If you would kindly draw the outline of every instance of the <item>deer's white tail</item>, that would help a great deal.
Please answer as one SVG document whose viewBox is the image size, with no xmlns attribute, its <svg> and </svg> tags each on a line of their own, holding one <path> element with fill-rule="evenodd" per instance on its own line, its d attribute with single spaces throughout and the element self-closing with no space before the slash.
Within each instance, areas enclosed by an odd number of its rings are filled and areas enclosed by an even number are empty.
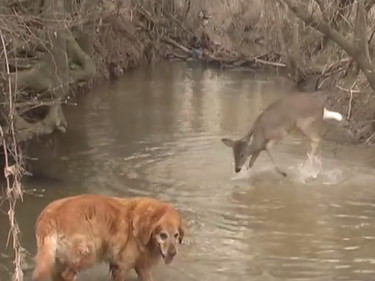
<svg viewBox="0 0 375 281">
<path fill-rule="evenodd" d="M 342 121 L 343 118 L 341 114 L 337 112 L 328 110 L 329 109 L 324 108 L 323 117 L 323 119 L 333 119 L 338 121 Z"/>
</svg>

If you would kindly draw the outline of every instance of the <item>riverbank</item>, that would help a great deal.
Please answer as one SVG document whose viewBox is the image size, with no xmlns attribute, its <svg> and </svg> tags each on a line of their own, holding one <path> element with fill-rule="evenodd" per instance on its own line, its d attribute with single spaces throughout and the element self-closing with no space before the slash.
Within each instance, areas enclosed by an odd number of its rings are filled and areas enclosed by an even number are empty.
<svg viewBox="0 0 375 281">
<path fill-rule="evenodd" d="M 190 1 L 185 1 L 179 8 L 174 10 L 172 14 L 165 9 L 158 14 L 153 15 L 145 9 L 139 9 L 132 13 L 125 9 L 108 16 L 106 22 L 110 23 L 107 30 L 98 35 L 93 54 L 94 60 L 98 70 L 97 75 L 87 83 L 86 91 L 104 79 L 115 79 L 125 71 L 144 64 L 150 64 L 163 60 L 194 60 L 212 67 L 219 67 L 225 71 L 225 69 L 241 68 L 253 71 L 264 71 L 265 69 L 278 72 L 290 72 L 288 64 L 288 58 L 278 51 L 277 29 L 270 26 L 270 20 L 264 13 L 266 4 L 255 6 L 251 13 L 244 12 L 239 5 L 231 4 L 231 10 L 224 13 L 220 12 L 220 7 L 209 7 L 205 1 L 198 5 L 190 5 Z M 290 78 L 297 84 L 307 84 L 306 90 L 314 90 L 319 87 L 328 107 L 340 112 L 350 120 L 350 125 L 344 128 L 352 137 L 350 142 L 372 144 L 375 140 L 372 135 L 375 130 L 374 123 L 375 101 L 368 87 L 362 87 L 358 84 L 352 88 L 353 82 L 347 72 L 345 78 L 337 77 L 336 73 L 345 70 L 346 58 L 331 64 L 336 58 L 335 50 L 339 47 L 327 43 L 327 47 L 323 50 L 315 53 L 311 59 L 312 67 L 304 70 L 305 76 L 302 82 L 295 77 Z M 323 36 L 314 30 L 301 39 L 301 49 L 308 40 L 320 40 Z M 280 21 L 287 22 L 288 13 L 284 12 L 278 20 L 274 18 L 272 22 Z M 248 24 L 239 26 L 238 22 L 247 20 Z M 235 15 L 232 19 L 222 20 L 231 14 Z M 289 46 L 291 42 L 284 43 Z M 358 91 L 363 89 L 363 94 Z M 341 85 L 350 85 L 346 87 Z"/>
<path fill-rule="evenodd" d="M 15 21 L 25 41 L 17 41 L 9 51 L 10 61 L 10 73 L 4 76 L 10 99 L 15 99 L 13 92 L 23 91 L 16 103 L 9 103 L 13 108 L 8 109 L 18 132 L 17 141 L 23 142 L 36 135 L 50 134 L 56 130 L 66 131 L 68 125 L 61 106 L 77 93 L 88 92 L 103 81 L 116 79 L 127 70 L 141 65 L 150 64 L 163 60 L 195 60 L 205 64 L 223 69 L 245 69 L 253 71 L 263 71 L 270 68 L 274 71 L 286 73 L 297 85 L 310 84 L 308 88 L 323 90 L 329 107 L 337 109 L 349 117 L 353 134 L 358 141 L 371 143 L 374 127 L 372 122 L 374 109 L 371 95 L 356 93 L 360 91 L 369 92 L 365 85 L 358 82 L 358 75 L 352 79 L 357 84 L 352 87 L 348 78 L 353 71 L 353 60 L 342 50 L 320 33 L 295 18 L 293 23 L 298 25 L 290 25 L 293 15 L 286 6 L 272 5 L 266 1 L 258 0 L 252 3 L 249 10 L 245 0 L 221 2 L 213 8 L 207 0 L 192 4 L 190 0 L 169 0 L 157 4 L 146 0 L 139 4 L 135 4 L 130 1 L 108 2 L 93 10 L 83 5 L 79 17 L 73 18 L 68 27 L 63 21 L 52 24 L 47 13 L 41 15 L 40 20 L 50 23 L 46 31 L 50 45 L 37 41 L 29 29 L 36 34 L 42 33 L 37 26 L 30 25 L 25 14 L 23 26 Z M 316 43 L 325 41 L 324 47 L 319 48 Z M 10 41 L 14 39 L 15 33 L 9 32 Z M 4 120 L 4 126 L 8 128 L 9 120 Z M 48 36 L 56 31 L 55 39 Z M 14 82 L 16 90 L 8 87 Z M 85 18 L 84 24 L 79 21 L 80 17 Z"/>
</svg>

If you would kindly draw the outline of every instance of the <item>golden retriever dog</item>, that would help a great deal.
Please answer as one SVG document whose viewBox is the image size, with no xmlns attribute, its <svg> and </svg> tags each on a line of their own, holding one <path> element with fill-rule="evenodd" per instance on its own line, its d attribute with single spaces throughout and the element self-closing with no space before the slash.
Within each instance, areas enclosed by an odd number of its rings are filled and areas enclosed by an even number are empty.
<svg viewBox="0 0 375 281">
<path fill-rule="evenodd" d="M 121 198 L 90 194 L 84 194 L 77 196 L 69 197 L 54 201 L 45 207 L 37 218 L 36 227 L 37 253 L 35 259 L 35 267 L 32 277 L 32 281 L 40 281 L 51 276 L 53 281 L 71 281 L 75 280 L 79 272 L 90 267 L 99 262 L 107 262 L 114 281 L 124 281 L 128 272 L 134 268 L 139 278 L 144 281 L 152 281 L 151 269 L 159 262 L 161 257 L 166 264 L 170 264 L 177 253 L 177 249 L 184 236 L 184 231 L 179 213 L 169 204 L 155 199 L 142 197 L 134 198 Z"/>
</svg>

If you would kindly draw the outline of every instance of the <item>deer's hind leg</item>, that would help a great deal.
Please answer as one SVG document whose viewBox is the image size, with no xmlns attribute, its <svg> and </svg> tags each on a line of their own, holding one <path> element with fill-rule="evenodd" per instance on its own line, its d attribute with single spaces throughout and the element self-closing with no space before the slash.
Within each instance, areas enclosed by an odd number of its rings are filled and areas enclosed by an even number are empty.
<svg viewBox="0 0 375 281">
<path fill-rule="evenodd" d="M 298 127 L 303 134 L 309 139 L 311 147 L 310 153 L 307 153 L 309 160 L 316 163 L 321 166 L 321 161 L 319 155 L 320 146 L 321 140 L 321 135 L 320 130 L 322 121 L 318 120 L 308 120 L 306 121 L 298 123 Z"/>
</svg>

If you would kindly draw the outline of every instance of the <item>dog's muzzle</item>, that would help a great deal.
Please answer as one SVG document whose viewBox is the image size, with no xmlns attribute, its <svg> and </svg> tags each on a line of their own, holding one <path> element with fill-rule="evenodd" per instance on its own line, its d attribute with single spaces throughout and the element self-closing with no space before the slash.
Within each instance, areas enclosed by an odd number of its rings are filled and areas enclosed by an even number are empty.
<svg viewBox="0 0 375 281">
<path fill-rule="evenodd" d="M 160 253 L 161 255 L 164 260 L 165 264 L 170 264 L 173 260 L 176 254 L 177 254 L 177 250 L 174 248 L 171 249 L 170 248 L 166 254 L 163 254 L 163 252 L 160 248 Z"/>
</svg>

